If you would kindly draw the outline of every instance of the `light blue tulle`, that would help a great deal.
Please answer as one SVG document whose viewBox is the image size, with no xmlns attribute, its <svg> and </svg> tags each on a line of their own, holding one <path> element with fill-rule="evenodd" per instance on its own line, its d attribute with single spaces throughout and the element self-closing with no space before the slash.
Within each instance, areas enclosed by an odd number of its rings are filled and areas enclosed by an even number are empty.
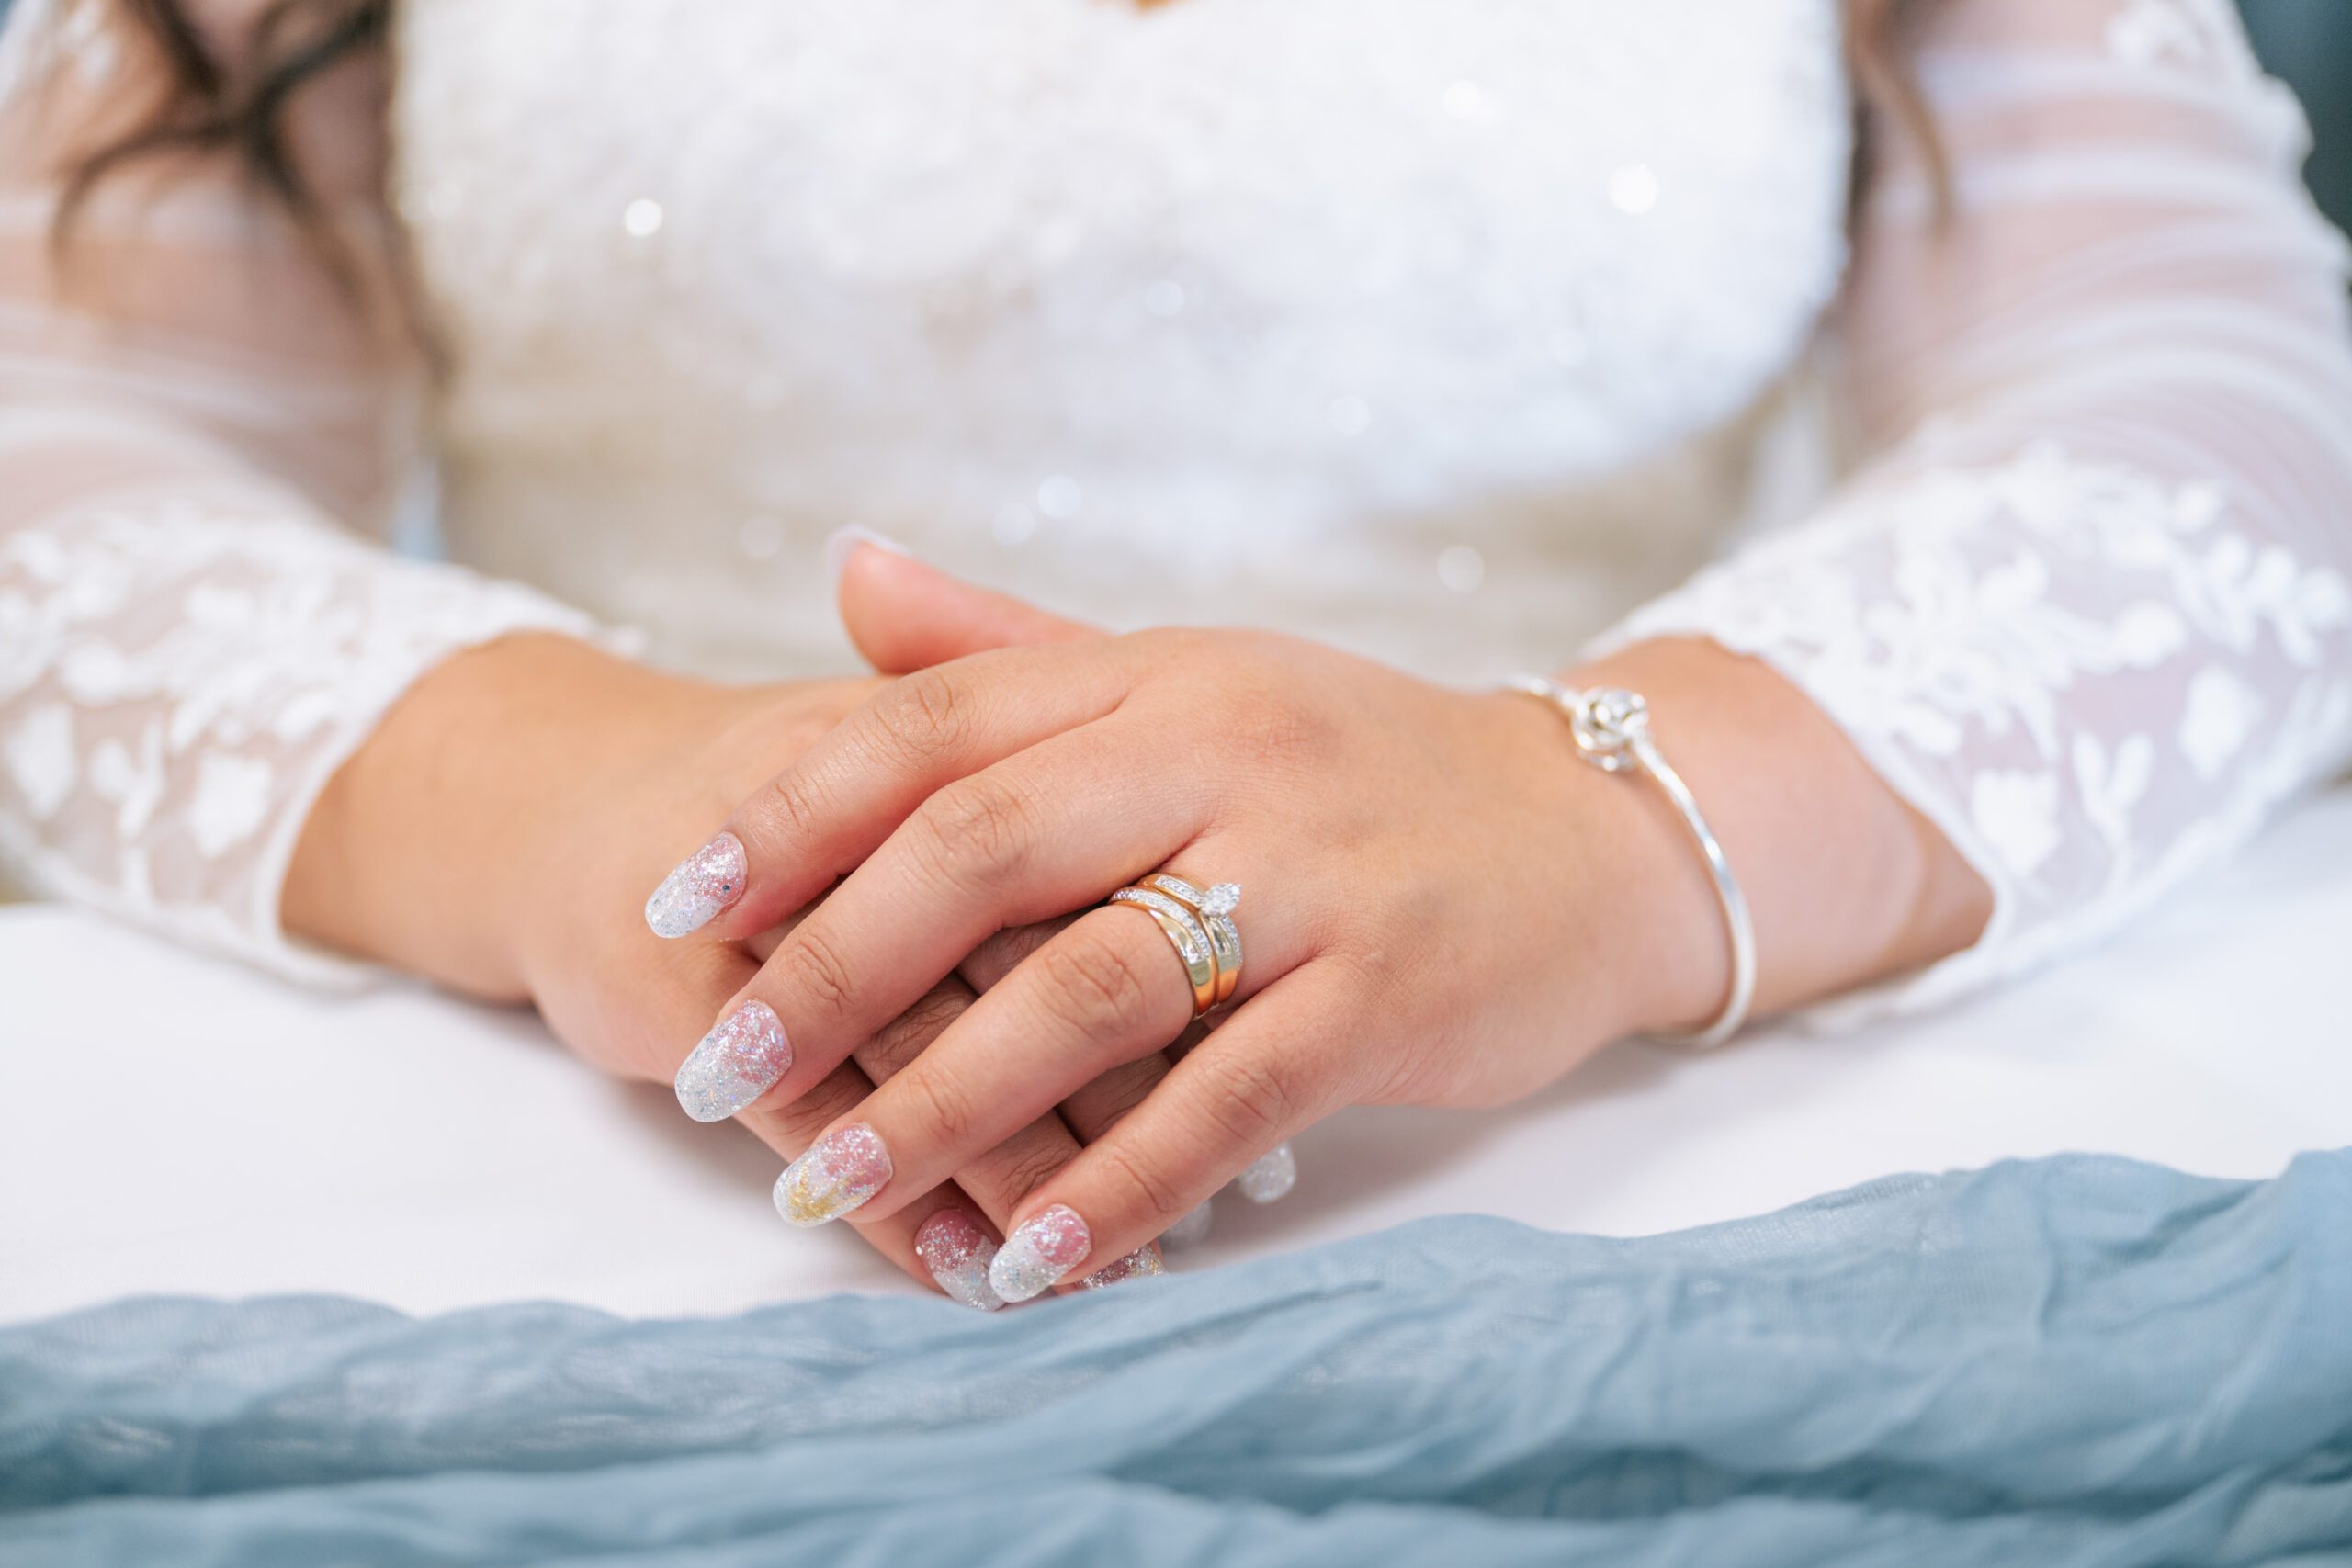
<svg viewBox="0 0 2352 1568">
<path fill-rule="evenodd" d="M 421 1321 L 347 1300 L 133 1301 L 0 1333 L 0 1562 L 10 1563 L 341 1563 L 1293 1564 L 2188 1565 L 2352 1562 L 2352 1152 L 2308 1156 L 2269 1183 L 2218 1182 L 2110 1158 L 2069 1157 L 1875 1184 L 1760 1219 L 1634 1242 L 1553 1235 L 1487 1219 L 1441 1220 L 1255 1265 L 1137 1282 L 987 1318 L 933 1301 L 839 1299 L 711 1321 L 632 1323 L 570 1306 L 514 1305 Z"/>
</svg>

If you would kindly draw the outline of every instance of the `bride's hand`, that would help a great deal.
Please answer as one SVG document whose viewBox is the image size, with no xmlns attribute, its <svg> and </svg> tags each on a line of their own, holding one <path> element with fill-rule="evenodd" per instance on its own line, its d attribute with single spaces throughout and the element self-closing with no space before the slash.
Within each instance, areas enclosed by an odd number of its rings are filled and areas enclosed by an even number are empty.
<svg viewBox="0 0 2352 1568">
<path fill-rule="evenodd" d="M 778 937 L 769 931 L 742 941 L 662 942 L 641 914 L 645 884 L 760 780 L 799 754 L 885 682 L 868 678 L 733 690 L 661 676 L 562 637 L 517 637 L 458 656 L 424 680 L 334 778 L 310 818 L 283 895 L 288 930 L 493 1000 L 535 1000 L 553 1030 L 584 1057 L 623 1076 L 670 1081 L 716 1004 L 743 985 Z M 924 1226 L 943 1208 L 963 1211 L 964 1225 L 942 1219 L 933 1243 L 972 1238 L 974 1218 L 1001 1226 L 1022 1197 L 1150 1087 L 1164 1064 L 1144 1061 L 1091 1085 L 900 1211 L 860 1224 L 870 1241 L 920 1280 L 933 1278 L 917 1247 Z M 796 1103 L 743 1105 L 739 1118 L 788 1160 L 836 1113 L 862 1100 L 1046 933 L 995 937 L 874 1032 Z M 1017 616 L 951 628 L 970 644 L 1028 634 Z"/>
<path fill-rule="evenodd" d="M 1093 642 L 985 652 L 910 676 L 882 692 L 733 812 L 746 875 L 708 928 L 726 935 L 760 930 L 846 875 L 720 1010 L 773 1009 L 796 1053 L 776 1096 L 797 1096 L 995 931 L 1064 915 L 1154 871 L 1239 886 L 1245 963 L 1228 1017 L 1131 1111 L 1021 1204 L 999 1282 L 1030 1292 L 1102 1266 L 1155 1235 L 1259 1156 L 1339 1106 L 1358 1102 L 1492 1104 L 1547 1083 L 1611 1037 L 1705 1021 L 1728 987 L 1728 947 L 1710 884 L 1676 817 L 1639 782 L 1583 766 L 1561 719 L 1526 697 L 1448 691 L 1322 647 L 1257 632 L 1161 630 Z M 1755 908 L 1766 1008 L 1956 950 L 1983 920 L 1982 887 L 1936 831 L 1901 804 L 1804 697 L 1760 666 L 1697 644 L 1654 644 L 1581 674 L 1647 691 L 1658 737 L 1713 816 Z M 1193 988 L 1159 925 L 1138 910 L 1112 907 L 1082 914 L 950 1024 L 922 1055 L 855 1108 L 842 1108 L 796 1177 L 807 1218 L 891 1213 L 1100 1074 L 1161 1050 L 1193 1017 Z M 936 573 L 873 558 L 868 568 L 938 592 Z"/>
</svg>

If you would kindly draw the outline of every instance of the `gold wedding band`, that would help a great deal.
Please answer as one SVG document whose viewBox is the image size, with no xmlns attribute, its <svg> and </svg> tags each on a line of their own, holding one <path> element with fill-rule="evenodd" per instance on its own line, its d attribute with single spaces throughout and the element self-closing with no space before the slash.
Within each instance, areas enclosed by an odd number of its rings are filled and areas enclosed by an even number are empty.
<svg viewBox="0 0 2352 1568">
<path fill-rule="evenodd" d="M 1190 908 L 1206 931 L 1218 972 L 1216 1002 L 1226 1002 L 1237 988 L 1242 960 L 1239 936 L 1229 911 L 1240 895 L 1238 886 L 1220 885 L 1229 889 L 1229 898 L 1212 897 L 1217 889 L 1204 891 L 1177 876 L 1160 873 L 1146 880 L 1146 885 L 1172 897 Z"/>
<path fill-rule="evenodd" d="M 1157 874 L 1143 885 L 1123 887 L 1111 895 L 1110 903 L 1127 905 L 1153 917 L 1183 964 L 1193 990 L 1195 1018 L 1234 995 L 1242 963 L 1239 937 L 1229 914 L 1240 896 L 1238 886 L 1223 884 L 1204 893 L 1180 878 Z"/>
</svg>

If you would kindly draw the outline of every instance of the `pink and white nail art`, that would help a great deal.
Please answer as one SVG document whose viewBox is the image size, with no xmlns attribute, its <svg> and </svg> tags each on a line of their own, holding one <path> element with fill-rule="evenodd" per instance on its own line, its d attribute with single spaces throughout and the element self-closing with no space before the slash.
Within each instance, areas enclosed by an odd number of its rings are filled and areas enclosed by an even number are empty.
<svg viewBox="0 0 2352 1568">
<path fill-rule="evenodd" d="M 999 1249 L 984 1230 L 960 1209 L 951 1207 L 936 1213 L 917 1231 L 915 1251 L 942 1290 L 959 1303 L 982 1312 L 995 1311 L 1006 1304 L 989 1285 L 989 1267 Z"/>
<path fill-rule="evenodd" d="M 669 874 L 646 903 L 645 917 L 653 932 L 665 938 L 681 938 L 701 928 L 742 896 L 749 868 L 743 844 L 730 832 L 721 832 Z"/>
<path fill-rule="evenodd" d="M 1102 1289 L 1128 1280 L 1159 1275 L 1164 1272 L 1164 1266 L 1159 1255 L 1148 1246 L 1129 1254 L 1082 1280 L 1082 1287 L 1091 1290 Z"/>
<path fill-rule="evenodd" d="M 841 1128 L 820 1139 L 781 1174 L 773 1190 L 774 1202 L 784 1218 L 797 1225 L 810 1227 L 830 1222 L 858 1208 L 888 1183 L 893 1171 L 890 1157 L 880 1137 L 867 1125 L 859 1123 Z"/>
<path fill-rule="evenodd" d="M 1071 1208 L 1058 1204 L 1047 1208 L 1016 1229 L 997 1254 L 989 1269 L 989 1282 L 1001 1299 L 1014 1303 L 1031 1300 L 1064 1277 L 1091 1251 L 1091 1238 L 1084 1222 Z"/>
<path fill-rule="evenodd" d="M 756 1101 L 783 1077 L 791 1066 L 794 1055 L 780 1020 L 765 1003 L 752 999 L 726 1017 L 704 1037 L 675 1075 L 674 1089 L 682 1107 L 697 1122 L 709 1122 L 724 1120 Z"/>
</svg>

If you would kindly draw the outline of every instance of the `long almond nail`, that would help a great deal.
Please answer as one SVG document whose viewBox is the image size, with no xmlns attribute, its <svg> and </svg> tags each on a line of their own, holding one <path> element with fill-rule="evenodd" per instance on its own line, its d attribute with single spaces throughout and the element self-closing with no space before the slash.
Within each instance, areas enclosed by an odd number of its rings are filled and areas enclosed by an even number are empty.
<svg viewBox="0 0 2352 1568">
<path fill-rule="evenodd" d="M 1044 1292 L 1068 1274 L 1091 1250 L 1091 1237 L 1083 1220 L 1069 1207 L 1057 1204 L 1045 1210 L 1016 1229 L 997 1254 L 989 1268 L 989 1282 L 999 1296 L 1009 1303 L 1025 1302 Z"/>
<path fill-rule="evenodd" d="M 820 1139 L 781 1174 L 774 1189 L 774 1201 L 781 1215 L 795 1224 L 808 1227 L 825 1224 L 858 1208 L 888 1183 L 893 1171 L 889 1155 L 880 1137 L 867 1125 L 859 1123 L 841 1128 Z"/>
<path fill-rule="evenodd" d="M 786 1075 L 794 1056 L 780 1020 L 765 1003 L 752 999 L 729 1015 L 707 1034 L 678 1070 L 673 1083 L 680 1104 L 696 1122 L 710 1122 L 724 1120 L 754 1102 Z"/>
<path fill-rule="evenodd" d="M 989 1268 L 999 1248 L 961 1209 L 949 1207 L 933 1215 L 918 1231 L 914 1244 L 917 1254 L 943 1291 L 957 1303 L 982 1312 L 992 1312 L 1006 1304 L 989 1285 Z"/>
<path fill-rule="evenodd" d="M 1084 1279 L 1081 1282 L 1083 1288 L 1093 1290 L 1102 1289 L 1131 1279 L 1160 1275 L 1165 1271 L 1161 1258 L 1148 1245 L 1119 1259 Z"/>
<path fill-rule="evenodd" d="M 721 832 L 668 874 L 648 901 L 644 910 L 647 922 L 655 933 L 665 938 L 680 938 L 699 929 L 741 897 L 747 875 L 747 858 L 741 842 L 730 832 Z"/>
<path fill-rule="evenodd" d="M 1291 1146 L 1284 1142 L 1254 1162 L 1236 1179 L 1236 1185 L 1242 1196 L 1253 1203 L 1265 1204 L 1276 1201 L 1293 1190 L 1297 1179 L 1297 1168 Z"/>
</svg>

